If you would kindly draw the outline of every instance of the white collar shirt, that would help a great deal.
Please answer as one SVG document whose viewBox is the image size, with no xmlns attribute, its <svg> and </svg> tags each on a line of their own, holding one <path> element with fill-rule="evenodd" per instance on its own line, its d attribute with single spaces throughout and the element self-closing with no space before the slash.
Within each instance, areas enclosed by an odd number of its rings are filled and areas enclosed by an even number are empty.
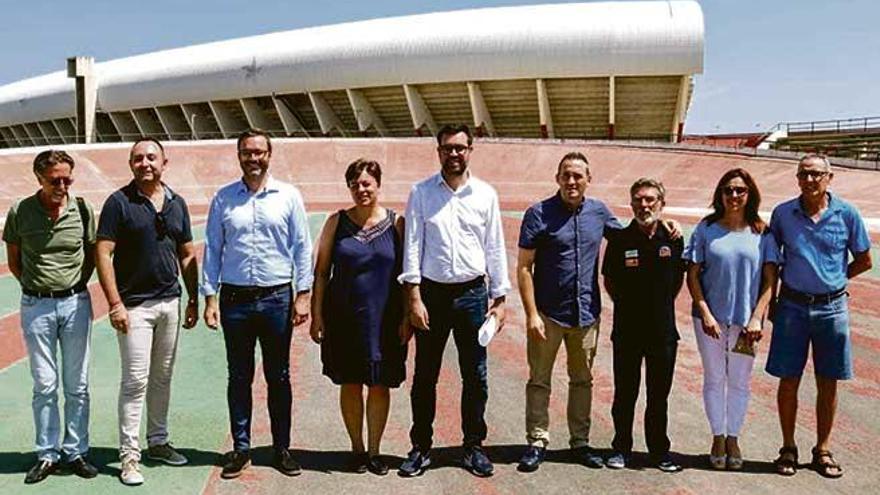
<svg viewBox="0 0 880 495">
<path fill-rule="evenodd" d="M 469 281 L 481 276 L 488 276 L 489 297 L 493 299 L 503 296 L 511 287 L 508 277 L 507 259 L 497 192 L 488 184 L 470 174 L 464 185 L 453 191 L 439 173 L 414 185 L 407 202 L 403 262 L 403 270 L 398 279 L 401 283 L 420 284 L 422 276 L 438 283 L 459 283 Z"/>
</svg>

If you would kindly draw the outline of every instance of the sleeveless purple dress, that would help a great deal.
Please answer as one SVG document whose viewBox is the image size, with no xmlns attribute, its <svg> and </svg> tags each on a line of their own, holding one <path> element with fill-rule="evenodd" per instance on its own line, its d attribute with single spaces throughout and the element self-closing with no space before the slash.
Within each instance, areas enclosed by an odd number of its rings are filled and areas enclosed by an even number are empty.
<svg viewBox="0 0 880 495">
<path fill-rule="evenodd" d="M 321 351 L 324 374 L 337 384 L 359 384 L 398 387 L 405 378 L 406 347 L 399 343 L 398 329 L 402 313 L 401 289 L 396 279 L 401 270 L 402 260 L 401 244 L 394 227 L 396 214 L 389 209 L 386 218 L 370 228 L 363 229 L 352 221 L 344 210 L 340 210 L 338 223 L 334 238 L 331 266 L 331 275 L 323 307 L 325 330 Z"/>
</svg>

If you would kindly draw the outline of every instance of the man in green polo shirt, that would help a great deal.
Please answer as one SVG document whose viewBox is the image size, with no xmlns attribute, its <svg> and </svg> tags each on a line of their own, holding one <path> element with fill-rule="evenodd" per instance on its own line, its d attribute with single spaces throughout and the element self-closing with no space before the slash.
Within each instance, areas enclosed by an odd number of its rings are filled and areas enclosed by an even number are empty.
<svg viewBox="0 0 880 495">
<path fill-rule="evenodd" d="M 33 166 L 40 188 L 35 194 L 16 201 L 7 215 L 3 235 L 6 245 L 9 270 L 21 283 L 21 322 L 34 383 L 32 404 L 36 432 L 35 441 L 38 461 L 27 473 L 25 483 L 37 483 L 56 471 L 61 460 L 65 460 L 72 471 L 80 477 L 93 478 L 98 471 L 86 458 L 89 447 L 88 429 L 89 415 L 88 368 L 92 314 L 90 297 L 86 286 L 94 267 L 95 220 L 92 206 L 69 193 L 74 165 L 73 159 L 65 151 L 47 150 L 36 155 Z M 57 394 L 59 382 L 63 383 L 64 398 L 64 432 L 62 436 Z M 61 360 L 56 357 L 56 347 L 61 348 Z"/>
</svg>

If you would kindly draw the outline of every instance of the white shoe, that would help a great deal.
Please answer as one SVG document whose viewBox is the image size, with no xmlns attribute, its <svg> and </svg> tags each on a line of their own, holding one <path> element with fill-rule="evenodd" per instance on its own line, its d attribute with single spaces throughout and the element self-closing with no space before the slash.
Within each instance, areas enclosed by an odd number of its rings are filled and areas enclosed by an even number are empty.
<svg viewBox="0 0 880 495">
<path fill-rule="evenodd" d="M 122 462 L 120 477 L 122 483 L 129 486 L 134 486 L 142 484 L 144 482 L 144 478 L 140 471 L 138 461 L 134 459 L 127 459 Z"/>
</svg>

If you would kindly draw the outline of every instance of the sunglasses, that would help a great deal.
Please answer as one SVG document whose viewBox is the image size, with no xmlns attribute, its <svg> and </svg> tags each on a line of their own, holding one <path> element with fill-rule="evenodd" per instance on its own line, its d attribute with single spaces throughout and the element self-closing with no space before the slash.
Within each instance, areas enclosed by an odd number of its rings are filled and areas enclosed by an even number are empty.
<svg viewBox="0 0 880 495">
<path fill-rule="evenodd" d="M 157 240 L 163 240 L 168 234 L 166 222 L 164 215 L 160 212 L 161 213 L 157 213 L 155 221 L 155 227 L 157 238 Z"/>
<path fill-rule="evenodd" d="M 54 187 L 58 187 L 62 185 L 69 186 L 73 184 L 74 180 L 72 177 L 56 177 L 58 178 L 51 179 L 43 178 L 44 181 Z"/>
<path fill-rule="evenodd" d="M 750 191 L 747 187 L 735 186 L 726 186 L 722 188 L 722 192 L 726 195 L 731 196 L 741 196 L 746 194 Z"/>
<path fill-rule="evenodd" d="M 801 180 L 806 180 L 807 178 L 818 181 L 822 179 L 830 173 L 826 171 L 808 170 L 801 170 L 796 173 L 796 177 Z"/>
</svg>

